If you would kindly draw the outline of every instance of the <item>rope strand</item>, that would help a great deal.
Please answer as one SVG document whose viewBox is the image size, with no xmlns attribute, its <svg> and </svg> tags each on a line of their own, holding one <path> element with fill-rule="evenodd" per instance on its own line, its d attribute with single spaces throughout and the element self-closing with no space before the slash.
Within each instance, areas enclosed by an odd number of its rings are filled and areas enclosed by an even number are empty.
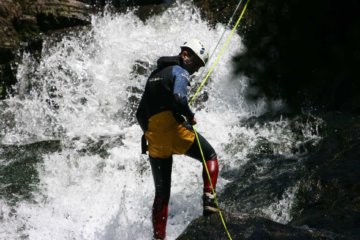
<svg viewBox="0 0 360 240">
<path fill-rule="evenodd" d="M 191 107 L 194 102 L 196 98 L 196 97 L 202 88 L 204 86 L 210 75 L 218 63 L 226 48 L 227 48 L 230 41 L 244 14 L 247 8 L 248 4 L 250 0 L 247 0 L 247 1 L 235 25 L 232 30 L 219 54 L 199 87 L 196 92 L 193 96 L 189 103 Z M 212 183 L 209 171 L 207 167 L 206 162 L 201 145 L 200 141 L 199 141 L 197 132 L 194 126 L 193 128 L 197 141 L 201 154 L 203 162 L 203 164 L 207 174 L 207 176 L 211 185 L 212 193 L 214 194 L 215 198 L 215 203 L 219 211 L 219 214 L 223 225 L 229 239 L 229 240 L 233 240 L 232 239 L 231 235 L 228 229 L 224 218 L 219 206 L 218 199 L 215 192 L 214 187 Z M 229 23 L 233 20 L 232 19 L 236 12 L 242 1 L 243 0 L 240 0 L 239 4 L 230 20 Z M 222 35 L 221 37 L 210 58 L 211 58 L 220 42 L 223 36 Z M 224 31 L 223 35 L 224 35 L 225 31 Z"/>
<path fill-rule="evenodd" d="M 212 52 L 207 63 L 206 64 L 201 73 L 199 76 L 199 80 L 202 77 L 205 71 L 208 64 L 212 58 L 221 42 L 223 38 L 224 37 L 227 30 L 233 20 L 233 19 L 241 4 L 243 0 L 240 0 L 236 8 L 233 13 L 233 14 L 229 20 L 220 38 Z"/>
<path fill-rule="evenodd" d="M 217 57 L 215 61 L 212 65 L 207 74 L 203 80 L 201 84 L 194 95 L 193 96 L 190 101 L 190 106 L 194 102 L 198 94 L 205 84 L 211 74 L 215 68 L 218 63 L 219 63 L 220 59 L 228 46 L 228 45 L 234 34 L 236 29 L 238 26 L 247 8 L 248 4 L 250 0 L 247 0 L 247 1 L 236 23 L 226 41 L 223 47 Z"/>
</svg>

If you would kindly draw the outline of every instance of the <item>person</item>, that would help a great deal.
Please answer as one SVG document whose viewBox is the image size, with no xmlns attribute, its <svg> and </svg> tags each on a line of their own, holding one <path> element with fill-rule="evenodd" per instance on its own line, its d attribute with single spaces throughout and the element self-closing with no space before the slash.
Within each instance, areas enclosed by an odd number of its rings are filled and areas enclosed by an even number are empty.
<svg viewBox="0 0 360 240">
<path fill-rule="evenodd" d="M 142 96 L 136 113 L 136 117 L 144 133 L 142 140 L 143 153 L 148 151 L 155 187 L 155 196 L 152 211 L 153 234 L 154 239 L 164 239 L 166 235 L 166 226 L 168 214 L 168 206 L 170 195 L 173 154 L 185 155 L 202 162 L 202 155 L 192 125 L 196 124 L 195 115 L 189 107 L 187 95 L 187 88 L 190 84 L 190 76 L 206 64 L 208 57 L 208 53 L 207 49 L 202 42 L 196 39 L 192 39 L 180 46 L 181 50 L 178 56 L 164 57 L 160 57 L 157 62 L 157 69 L 151 73 L 146 83 L 144 92 Z M 211 182 L 208 177 L 204 165 L 202 174 L 203 182 L 203 215 L 206 216 L 219 211 L 215 202 L 215 195 L 212 191 L 212 185 L 215 191 L 219 169 L 217 155 L 213 148 L 209 143 L 199 132 L 197 136 L 202 149 L 210 176 Z"/>
</svg>

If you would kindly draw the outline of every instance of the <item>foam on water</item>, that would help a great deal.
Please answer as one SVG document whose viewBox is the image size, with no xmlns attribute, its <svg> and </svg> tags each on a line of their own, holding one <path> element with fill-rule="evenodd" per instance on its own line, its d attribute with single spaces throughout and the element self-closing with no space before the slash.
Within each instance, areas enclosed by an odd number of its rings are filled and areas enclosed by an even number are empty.
<svg viewBox="0 0 360 240">
<path fill-rule="evenodd" d="M 131 123 L 127 117 L 129 111 L 128 97 L 135 94 L 126 89 L 130 85 L 142 89 L 147 77 L 133 74 L 133 66 L 136 61 L 143 61 L 153 65 L 157 58 L 163 55 L 176 55 L 179 51 L 179 45 L 190 38 L 199 38 L 212 48 L 223 32 L 225 26 L 219 25 L 214 29 L 210 29 L 205 21 L 201 20 L 198 10 L 186 5 L 171 8 L 161 15 L 153 17 L 143 24 L 132 12 L 116 15 L 106 14 L 102 17 L 93 16 L 91 31 L 67 37 L 55 44 L 46 43 L 41 62 L 37 66 L 31 56 L 25 56 L 17 77 L 22 80 L 18 85 L 18 95 L 7 101 L 11 113 L 16 124 L 5 132 L 1 140 L 2 144 L 20 144 L 49 139 L 61 139 L 64 146 L 62 151 L 43 156 L 44 160 L 38 166 L 40 183 L 34 195 L 33 202 L 20 202 L 14 207 L 8 206 L 5 202 L 1 203 L 2 222 L 4 227 L 0 235 L 4 239 L 24 237 L 32 239 L 150 239 L 152 230 L 150 216 L 153 197 L 153 185 L 151 173 L 146 158 L 140 155 L 139 139 L 142 133 L 139 127 Z M 201 214 L 201 164 L 193 160 L 182 157 L 175 157 L 173 172 L 173 184 L 168 226 L 169 239 L 174 239 L 190 221 Z M 208 127 L 215 131 L 203 133 L 218 148 L 228 137 L 226 133 L 231 122 L 236 120 L 235 110 L 239 110 L 236 104 L 225 107 L 234 109 L 227 114 L 218 114 L 227 102 L 222 101 L 221 106 L 216 112 L 216 96 L 225 95 L 223 86 L 231 77 L 230 58 L 241 49 L 240 36 L 235 36 L 222 62 L 214 72 L 212 85 L 214 89 L 219 88 L 218 92 L 211 93 L 209 104 L 213 108 L 209 114 L 204 110 L 198 113 L 199 131 L 207 131 Z M 108 157 L 104 158 L 96 154 L 80 154 L 78 150 L 85 146 L 88 139 L 96 141 L 101 137 L 112 137 L 121 136 L 123 143 L 110 149 Z M 220 180 L 219 189 L 224 181 Z"/>
<path fill-rule="evenodd" d="M 265 209 L 262 209 L 263 214 L 273 220 L 280 223 L 285 224 L 286 224 L 292 220 L 292 216 L 290 215 L 290 211 L 294 202 L 295 194 L 298 190 L 299 187 L 300 186 L 296 185 L 286 190 L 282 197 L 279 201 L 275 202 Z"/>
<path fill-rule="evenodd" d="M 62 151 L 44 155 L 43 161 L 37 165 L 40 182 L 32 200 L 18 202 L 15 207 L 8 205 L 4 200 L 0 200 L 0 239 L 97 239 L 150 239 L 152 234 L 151 212 L 154 190 L 150 167 L 145 156 L 140 155 L 140 143 L 141 129 L 131 119 L 132 110 L 128 98 L 139 94 L 132 92 L 129 87 L 143 88 L 147 76 L 134 73 L 134 65 L 138 60 L 153 66 L 159 56 L 179 54 L 179 45 L 190 38 L 202 39 L 208 47 L 214 48 L 224 29 L 220 23 L 213 29 L 201 18 L 198 10 L 189 5 L 182 4 L 168 9 L 161 15 L 152 17 L 144 23 L 131 12 L 115 15 L 107 13 L 103 16 L 93 16 L 91 30 L 68 36 L 56 43 L 46 42 L 41 62 L 37 65 L 31 56 L 25 55 L 17 76 L 20 81 L 17 87 L 18 95 L 6 101 L 7 110 L 0 115 L 14 121 L 14 125 L 1 130 L 0 140 L 2 144 L 14 145 L 59 138 L 63 144 Z M 256 139 L 250 136 L 255 133 L 238 126 L 239 118 L 260 112 L 261 108 L 250 107 L 244 104 L 242 90 L 247 79 L 232 76 L 231 58 L 243 48 L 240 37 L 235 35 L 221 61 L 212 75 L 207 90 L 210 94 L 205 108 L 196 113 L 198 124 L 197 128 L 212 144 L 220 156 L 220 165 L 236 167 L 236 158 L 223 149 L 235 133 L 243 131 L 249 137 L 244 150 L 249 149 Z M 172 189 L 168 225 L 168 239 L 175 239 L 191 220 L 201 215 L 201 202 L 202 184 L 200 163 L 185 157 L 175 156 L 172 179 Z M 89 140 L 96 142 L 104 138 L 104 144 L 111 144 L 105 157 L 98 153 L 82 153 Z M 218 190 L 223 187 L 227 180 L 219 178 Z M 114 139 L 121 139 L 120 143 L 111 145 Z M 244 153 L 240 151 L 241 157 L 246 158 Z M 272 132 L 269 136 L 280 134 Z"/>
</svg>

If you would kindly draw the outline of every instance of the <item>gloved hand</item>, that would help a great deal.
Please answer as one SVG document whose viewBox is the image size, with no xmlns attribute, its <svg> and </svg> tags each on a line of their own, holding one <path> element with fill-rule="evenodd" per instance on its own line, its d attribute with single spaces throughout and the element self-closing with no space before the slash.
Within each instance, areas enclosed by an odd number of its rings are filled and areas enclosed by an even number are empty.
<svg viewBox="0 0 360 240">
<path fill-rule="evenodd" d="M 193 125 L 197 124 L 197 122 L 195 116 L 189 121 L 191 125 Z"/>
</svg>

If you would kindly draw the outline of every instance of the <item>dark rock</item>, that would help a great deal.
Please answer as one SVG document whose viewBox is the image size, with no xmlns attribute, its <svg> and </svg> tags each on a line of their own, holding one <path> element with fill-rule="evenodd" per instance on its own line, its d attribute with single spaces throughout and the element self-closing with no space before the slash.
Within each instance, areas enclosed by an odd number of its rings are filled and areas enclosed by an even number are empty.
<svg viewBox="0 0 360 240">
<path fill-rule="evenodd" d="M 146 21 L 150 17 L 161 13 L 168 8 L 171 4 L 175 2 L 175 0 L 107 0 L 109 1 L 103 0 L 80 0 L 83 2 L 91 5 L 97 7 L 101 12 L 105 6 L 108 6 L 106 10 L 111 11 L 118 13 L 125 12 L 132 9 L 137 16 L 143 21 Z"/>
<path fill-rule="evenodd" d="M 9 203 L 13 204 L 20 200 L 26 200 L 31 201 L 34 191 L 37 187 L 36 186 L 39 181 L 37 165 L 43 161 L 42 155 L 48 153 L 56 152 L 61 150 L 61 145 L 60 141 L 55 140 L 53 141 L 45 141 L 32 143 L 24 145 L 0 145 L 0 158 L 6 160 L 0 167 L 0 183 L 1 181 L 0 195 L 5 197 Z"/>
<path fill-rule="evenodd" d="M 208 20 L 212 26 L 218 23 L 220 23 L 227 24 L 229 21 L 234 12 L 239 1 L 237 0 L 217 1 L 219 0 L 194 0 L 193 2 L 201 9 L 202 17 Z M 234 24 L 239 16 L 240 16 L 240 10 L 234 15 L 233 24 Z"/>
<path fill-rule="evenodd" d="M 116 146 L 122 146 L 124 145 L 123 141 L 124 137 L 123 135 L 118 135 L 120 136 L 110 136 L 112 137 L 104 136 L 101 137 L 95 141 L 94 140 L 90 138 L 85 141 L 85 147 L 81 148 L 76 151 L 82 155 L 94 155 L 96 154 L 103 158 L 105 158 L 109 156 L 110 155 L 108 151 L 110 149 Z"/>
<path fill-rule="evenodd" d="M 235 58 L 235 63 L 238 73 L 244 74 L 250 78 L 250 83 L 247 88 L 246 96 L 249 101 L 267 97 L 268 101 L 281 99 L 285 101 L 290 111 L 299 112 L 303 109 L 314 108 L 324 110 L 334 110 L 360 112 L 360 85 L 358 68 L 356 63 L 360 61 L 359 56 L 358 43 L 360 39 L 360 21 L 357 16 L 360 9 L 359 1 L 352 0 L 345 4 L 340 4 L 336 1 L 319 0 L 310 7 L 301 0 L 280 1 L 276 0 L 267 1 L 250 1 L 246 12 L 237 31 L 242 35 L 246 50 Z M 214 0 L 193 0 L 201 9 L 202 14 L 213 25 L 219 22 L 227 23 L 233 13 L 238 2 L 237 0 L 222 1 Z M 240 14 L 239 10 L 235 15 L 232 27 Z"/>
<path fill-rule="evenodd" d="M 5 48 L 15 48 L 20 41 L 25 41 L 32 37 L 37 35 L 41 32 L 80 25 L 89 24 L 89 18 L 90 8 L 86 5 L 76 0 L 62 0 L 48 1 L 44 0 L 22 1 L 17 1 L 3 0 L 0 4 L 0 49 Z"/>
<path fill-rule="evenodd" d="M 248 99 L 255 99 L 265 97 L 272 100 L 277 99 L 283 99 L 293 111 L 311 108 L 357 112 L 360 112 L 360 99 L 358 93 L 360 89 L 358 66 L 354 63 L 359 62 L 358 45 L 360 37 L 360 21 L 357 17 L 360 6 L 359 1 L 350 1 L 346 4 L 340 4 L 336 1 L 318 1 L 309 8 L 304 2 L 299 0 L 283 1 L 273 0 L 269 1 L 251 1 L 249 7 L 244 24 L 240 28 L 247 50 L 235 58 L 238 72 L 250 77 L 250 87 L 258 90 L 254 93 L 249 91 Z"/>
<path fill-rule="evenodd" d="M 317 151 L 311 154 L 305 162 L 306 174 L 301 182 L 293 210 L 293 216 L 292 225 L 297 226 L 306 225 L 310 227 L 325 229 L 346 235 L 353 239 L 359 239 L 360 233 L 360 172 L 357 170 L 360 169 L 360 117 L 341 113 L 326 113 L 323 116 L 327 124 L 326 128 L 327 132 Z"/>
<path fill-rule="evenodd" d="M 76 0 L 34 0 L 30 1 L 20 0 L 2 0 L 0 4 L 0 99 L 3 99 L 7 93 L 11 92 L 11 86 L 17 81 L 15 80 L 16 70 L 14 62 L 21 42 L 28 42 L 23 50 L 30 52 L 41 52 L 41 40 L 39 40 L 39 34 L 44 33 L 49 33 L 55 30 L 76 26 L 90 24 L 89 14 L 92 10 L 88 5 Z"/>
<path fill-rule="evenodd" d="M 12 49 L 8 48 L 0 48 L 0 56 L 1 56 L 0 60 L 0 64 L 5 64 L 9 62 L 14 59 L 14 52 L 13 54 Z"/>
<path fill-rule="evenodd" d="M 264 218 L 252 216 L 245 214 L 223 213 L 227 227 L 232 239 L 255 240 L 261 240 L 265 239 L 272 240 L 307 240 L 343 239 L 330 233 L 314 230 L 297 228 L 276 223 Z M 209 217 L 201 217 L 191 222 L 189 226 L 185 230 L 176 240 L 225 240 L 229 239 L 219 216 L 219 214 L 215 214 Z"/>
<path fill-rule="evenodd" d="M 111 4 L 118 7 L 121 6 L 139 6 L 144 5 L 161 4 L 173 2 L 173 0 L 79 0 L 87 4 L 104 6 L 107 4 Z"/>
<path fill-rule="evenodd" d="M 291 221 L 288 225 L 299 227 L 308 227 L 335 234 L 336 238 L 353 239 L 359 239 L 360 233 L 360 172 L 356 169 L 360 169 L 360 116 L 337 112 L 327 112 L 311 116 L 295 116 L 288 126 L 296 136 L 295 140 L 302 143 L 292 157 L 286 157 L 273 150 L 278 148 L 266 139 L 259 139 L 251 154 L 247 156 L 251 159 L 236 170 L 223 170 L 220 175 L 231 181 L 225 187 L 223 191 L 219 192 L 220 206 L 228 211 L 245 213 L 260 216 L 266 216 L 262 209 L 266 209 L 274 203 L 278 202 L 288 195 L 287 189 L 297 186 L 292 197 L 294 201 L 290 209 Z M 304 124 L 310 124 L 309 131 L 316 131 L 310 134 L 320 134 L 324 137 L 316 144 L 305 142 L 301 134 Z M 242 123 L 256 130 L 256 126 L 265 126 L 267 121 L 276 119 L 276 117 L 266 116 L 258 118 L 252 118 Z M 235 148 L 226 148 L 227 152 L 236 154 L 236 148 L 241 144 L 234 143 Z M 316 119 L 323 119 L 319 123 Z M 239 135 L 239 142 L 243 141 Z M 279 214 L 276 210 L 273 214 Z"/>
<path fill-rule="evenodd" d="M 12 69 L 9 63 L 5 64 L 0 64 L 0 99 L 1 99 L 5 98 L 6 94 L 12 92 L 11 86 L 16 83 L 16 78 Z"/>
<path fill-rule="evenodd" d="M 223 171 L 221 174 L 227 179 L 231 180 L 232 182 L 226 185 L 223 191 L 219 193 L 220 201 L 220 206 L 224 206 L 228 211 L 237 212 L 241 211 L 242 213 L 255 214 L 259 216 L 266 216 L 261 209 L 267 209 L 272 204 L 280 201 L 285 197 L 289 197 L 291 193 L 286 193 L 290 189 L 294 187 L 301 178 L 304 170 L 301 165 L 302 161 L 301 159 L 293 158 L 287 158 L 281 155 L 275 156 L 263 154 L 257 154 L 250 158 L 250 160 L 238 170 L 228 171 Z M 278 212 L 275 214 L 285 214 L 278 217 L 285 217 L 286 213 Z"/>
</svg>

